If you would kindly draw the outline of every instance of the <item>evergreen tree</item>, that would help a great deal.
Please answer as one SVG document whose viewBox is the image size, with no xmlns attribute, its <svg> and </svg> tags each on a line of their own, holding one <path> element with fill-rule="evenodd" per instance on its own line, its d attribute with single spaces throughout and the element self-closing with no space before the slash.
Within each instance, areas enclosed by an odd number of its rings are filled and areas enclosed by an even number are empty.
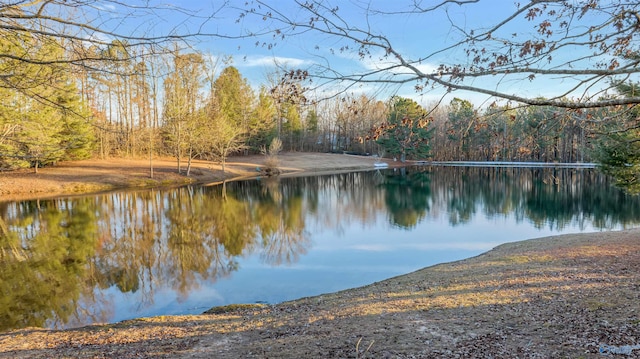
<svg viewBox="0 0 640 359">
<path fill-rule="evenodd" d="M 615 178 L 617 185 L 623 188 L 628 192 L 636 194 L 640 193 L 640 128 L 637 121 L 640 120 L 640 108 L 635 106 L 630 109 L 623 109 L 621 116 L 622 120 L 614 122 L 610 121 L 607 128 L 607 133 L 599 138 L 598 143 L 594 152 L 594 157 L 600 168 L 603 172 Z M 624 96 L 637 96 L 640 91 L 640 83 L 624 83 L 618 85 L 617 89 L 620 94 Z"/>
<path fill-rule="evenodd" d="M 274 102 L 265 87 L 261 87 L 256 104 L 250 117 L 251 136 L 247 140 L 247 146 L 254 151 L 259 151 L 260 148 L 268 146 L 273 138 L 277 136 L 276 119 L 276 108 Z"/>
<path fill-rule="evenodd" d="M 429 122 L 426 111 L 417 103 L 414 100 L 397 96 L 394 96 L 391 100 L 391 109 L 386 123 L 374 129 L 375 134 L 374 136 L 387 153 L 396 156 L 400 156 L 400 161 L 405 162 L 407 158 L 419 159 L 423 159 L 429 156 L 429 145 L 430 131 L 427 129 Z"/>
<path fill-rule="evenodd" d="M 246 148 L 245 141 L 252 131 L 250 118 L 252 114 L 252 105 L 254 101 L 253 93 L 246 79 L 244 79 L 236 68 L 227 66 L 213 84 L 212 94 L 209 99 L 206 118 L 210 126 L 210 134 L 207 141 L 208 151 L 218 158 L 222 163 L 222 169 L 225 170 L 226 158 L 231 154 Z"/>
<path fill-rule="evenodd" d="M 81 99 L 75 84 L 70 77 L 70 64 L 56 63 L 55 59 L 62 58 L 62 46 L 49 38 L 48 42 L 33 37 L 16 35 L 13 39 L 0 38 L 0 51 L 12 54 L 22 54 L 23 58 L 30 56 L 40 59 L 48 59 L 52 62 L 46 64 L 38 63 L 26 64 L 8 57 L 0 60 L 0 73 L 12 73 L 1 90 L 4 99 L 0 105 L 0 166 L 12 168 L 33 166 L 36 170 L 40 166 L 63 160 L 86 158 L 90 156 L 95 141 L 90 116 Z"/>
<path fill-rule="evenodd" d="M 469 144 L 469 132 L 475 119 L 475 111 L 471 102 L 457 98 L 454 98 L 450 103 L 450 108 L 448 117 L 449 121 L 449 126 L 447 130 L 448 138 L 455 146 L 455 158 L 459 160 L 469 160 L 469 153 L 470 149 Z"/>
<path fill-rule="evenodd" d="M 242 127 L 245 132 L 250 133 L 250 124 L 249 119 L 250 109 L 253 103 L 253 92 L 246 79 L 243 78 L 237 68 L 231 66 L 224 68 L 214 83 L 214 95 L 221 113 L 223 113 L 229 123 L 237 127 Z"/>
</svg>

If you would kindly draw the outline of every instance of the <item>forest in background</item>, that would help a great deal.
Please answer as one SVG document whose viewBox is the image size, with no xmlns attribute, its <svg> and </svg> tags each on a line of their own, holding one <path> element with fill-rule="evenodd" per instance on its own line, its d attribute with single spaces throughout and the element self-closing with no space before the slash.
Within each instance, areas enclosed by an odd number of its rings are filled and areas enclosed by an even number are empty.
<svg viewBox="0 0 640 359">
<path fill-rule="evenodd" d="M 169 155 L 185 160 L 196 158 L 219 160 L 227 156 L 258 153 L 276 137 L 281 138 L 284 151 L 351 152 L 393 156 L 399 154 L 395 148 L 372 134 L 377 131 L 383 136 L 402 139 L 403 133 L 391 131 L 389 123 L 414 132 L 417 124 L 402 123 L 402 119 L 425 120 L 428 132 L 415 137 L 428 143 L 429 150 L 408 157 L 414 159 L 492 161 L 593 162 L 598 135 L 632 126 L 636 120 L 634 113 L 618 114 L 622 109 L 595 109 L 577 110 L 548 106 L 501 105 L 497 103 L 481 108 L 464 99 L 456 98 L 446 105 L 428 104 L 420 105 L 413 99 L 397 97 L 382 100 L 364 95 L 344 95 L 328 99 L 315 99 L 305 91 L 304 82 L 289 73 L 269 73 L 270 82 L 257 89 L 252 88 L 236 67 L 207 62 L 212 57 L 197 53 L 173 53 L 136 62 L 123 53 L 125 49 L 115 43 L 95 55 L 110 60 L 97 62 L 95 70 L 64 64 L 41 65 L 26 67 L 19 63 L 12 64 L 21 70 L 24 81 L 34 82 L 47 78 L 40 83 L 30 83 L 29 94 L 21 88 L 2 88 L 4 101 L 0 106 L 3 130 L 0 139 L 3 168 L 28 167 L 81 158 L 134 157 L 153 155 Z M 619 121 L 605 122 L 602 118 L 615 116 Z M 119 71 L 111 71 L 103 65 L 117 66 Z M 3 49 L 12 44 L 2 37 Z"/>
<path fill-rule="evenodd" d="M 637 185 L 637 169 L 634 164 L 640 159 L 637 137 L 638 109 L 634 103 L 586 108 L 571 105 L 572 99 L 562 99 L 564 106 L 534 105 L 502 100 L 480 107 L 462 98 L 455 98 L 447 104 L 435 103 L 420 104 L 413 99 L 395 96 L 383 99 L 344 91 L 328 98 L 316 95 L 309 86 L 310 74 L 303 70 L 282 68 L 265 76 L 265 84 L 253 89 L 231 60 L 185 49 L 176 42 L 159 44 L 149 39 L 120 39 L 108 41 L 78 42 L 74 36 L 38 27 L 46 17 L 39 17 L 47 2 L 42 3 L 39 13 L 29 13 L 29 3 L 1 5 L 0 52 L 0 169 L 11 169 L 52 165 L 59 161 L 91 158 L 173 156 L 177 162 L 177 171 L 189 175 L 191 159 L 198 158 L 222 162 L 229 156 L 265 152 L 274 138 L 281 139 L 283 151 L 347 152 L 378 155 L 400 159 L 488 161 L 598 162 L 632 191 Z M 637 97 L 636 83 L 628 82 L 614 83 L 617 93 L 602 94 L 603 98 Z M 623 57 L 628 60 L 639 57 L 630 44 Z M 21 19 L 35 19 L 30 29 L 19 27 Z"/>
</svg>

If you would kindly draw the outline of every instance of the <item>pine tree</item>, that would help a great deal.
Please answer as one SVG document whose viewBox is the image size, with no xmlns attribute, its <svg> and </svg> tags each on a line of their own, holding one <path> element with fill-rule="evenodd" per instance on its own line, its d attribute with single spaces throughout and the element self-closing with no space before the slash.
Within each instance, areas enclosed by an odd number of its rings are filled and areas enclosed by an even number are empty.
<svg viewBox="0 0 640 359">
<path fill-rule="evenodd" d="M 86 158 L 90 155 L 94 141 L 91 119 L 81 100 L 74 82 L 70 78 L 70 65 L 66 63 L 56 63 L 55 59 L 63 58 L 63 46 L 52 39 L 45 40 L 23 35 L 16 35 L 12 38 L 0 37 L 0 50 L 23 58 L 32 57 L 41 61 L 50 60 L 50 63 L 27 63 L 9 58 L 0 59 L 0 73 L 11 73 L 3 83 L 2 91 L 5 99 L 0 106 L 0 166 L 12 168 L 33 166 L 36 170 L 39 166 L 54 163 L 61 160 Z"/>
<path fill-rule="evenodd" d="M 640 110 L 637 106 L 629 109 L 623 109 L 621 117 L 622 120 L 608 123 L 607 133 L 599 138 L 594 155 L 596 161 L 603 172 L 615 178 L 617 185 L 623 188 L 630 193 L 636 194 L 640 193 L 640 128 L 637 123 L 640 119 Z M 640 90 L 640 83 L 623 83 L 618 85 L 617 89 L 620 94 L 624 96 L 636 96 Z"/>
<path fill-rule="evenodd" d="M 429 119 L 424 109 L 412 99 L 394 96 L 391 101 L 391 110 L 388 116 L 387 122 L 378 127 L 374 130 L 377 143 L 381 145 L 387 153 L 396 156 L 400 156 L 400 161 L 405 162 L 407 158 L 422 159 L 428 157 L 430 148 L 429 144 L 430 132 L 428 129 Z"/>
</svg>

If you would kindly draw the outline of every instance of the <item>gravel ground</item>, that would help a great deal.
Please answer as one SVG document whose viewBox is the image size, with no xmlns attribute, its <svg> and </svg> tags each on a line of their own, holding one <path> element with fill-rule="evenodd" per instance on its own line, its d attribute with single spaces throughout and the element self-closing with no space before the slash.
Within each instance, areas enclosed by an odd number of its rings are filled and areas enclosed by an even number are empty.
<svg viewBox="0 0 640 359">
<path fill-rule="evenodd" d="M 180 358 L 597 358 L 626 351 L 637 357 L 640 351 L 631 349 L 640 342 L 640 230 L 557 236 L 502 245 L 480 256 L 457 262 L 442 264 L 359 288 L 267 306 L 241 306 L 217 309 L 199 316 L 165 316 L 127 321 L 115 324 L 63 330 L 26 329 L 0 334 L 0 358 L 149 358 L 153 357 Z"/>
</svg>

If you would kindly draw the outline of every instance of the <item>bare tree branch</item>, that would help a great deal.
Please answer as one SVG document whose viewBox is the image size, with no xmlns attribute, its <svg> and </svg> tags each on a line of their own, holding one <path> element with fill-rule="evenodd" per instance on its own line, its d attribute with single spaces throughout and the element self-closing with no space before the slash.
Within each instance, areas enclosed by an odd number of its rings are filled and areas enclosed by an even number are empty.
<svg viewBox="0 0 640 359">
<path fill-rule="evenodd" d="M 231 39 L 241 38 L 245 35 L 225 35 L 221 33 L 202 33 L 202 26 L 216 17 L 218 12 L 227 5 L 226 1 L 219 4 L 208 13 L 199 13 L 194 10 L 167 5 L 152 5 L 145 1 L 140 5 L 114 0 L 89 1 L 85 0 L 39 0 L 33 1 L 19 0 L 0 4 L 0 35 L 6 38 L 17 37 L 38 39 L 45 41 L 55 40 L 66 51 L 57 59 L 43 59 L 25 54 L 8 53 L 0 50 L 0 60 L 4 58 L 34 64 L 49 65 L 58 63 L 68 63 L 76 65 L 89 65 L 98 61 L 113 61 L 96 55 L 92 48 L 104 50 L 115 42 L 126 49 L 125 53 L 139 57 L 162 54 L 179 42 L 189 47 L 188 43 L 203 37 L 215 37 Z M 172 22 L 182 17 L 183 22 Z"/>
<path fill-rule="evenodd" d="M 619 79 L 640 74 L 640 3 L 623 0 L 606 1 L 590 0 L 567 1 L 555 0 L 533 0 L 514 5 L 514 10 L 485 29 L 467 28 L 448 15 L 452 6 L 464 9 L 469 6 L 479 6 L 477 1 L 442 1 L 424 6 L 417 0 L 407 5 L 400 2 L 377 8 L 373 3 L 354 2 L 349 4 L 361 11 L 365 21 L 357 23 L 348 21 L 346 11 L 325 0 L 296 1 L 296 11 L 287 11 L 281 6 L 270 1 L 253 0 L 242 9 L 242 18 L 257 17 L 272 30 L 272 38 L 260 44 L 270 48 L 290 37 L 316 35 L 331 39 L 331 47 L 310 43 L 317 54 L 329 53 L 335 56 L 355 56 L 364 66 L 366 61 L 378 63 L 376 68 L 363 66 L 364 70 L 343 74 L 334 68 L 330 56 L 326 65 L 316 65 L 308 69 L 311 79 L 319 80 L 318 87 L 352 83 L 413 84 L 419 92 L 464 90 L 531 105 L 548 105 L 571 108 L 605 107 L 615 105 L 640 103 L 640 96 L 613 98 L 601 96 L 614 88 L 614 83 Z M 388 34 L 373 31 L 370 24 L 383 15 L 386 22 L 401 21 L 403 17 L 410 16 L 428 21 L 437 16 L 449 17 L 451 29 L 459 38 L 439 48 L 426 50 L 417 57 L 404 52 Z M 508 85 L 515 82 L 542 83 L 559 79 L 565 84 L 563 93 L 544 100 L 538 95 L 513 94 Z M 435 68 L 425 72 L 424 66 L 430 62 L 436 64 Z M 450 55 L 463 52 L 464 57 Z"/>
</svg>

